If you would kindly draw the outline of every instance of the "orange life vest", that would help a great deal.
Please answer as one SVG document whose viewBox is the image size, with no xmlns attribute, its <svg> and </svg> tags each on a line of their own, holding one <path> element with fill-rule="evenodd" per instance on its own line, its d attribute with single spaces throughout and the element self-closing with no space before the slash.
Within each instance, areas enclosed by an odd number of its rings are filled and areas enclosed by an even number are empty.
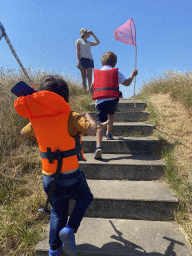
<svg viewBox="0 0 192 256">
<path fill-rule="evenodd" d="M 68 121 L 69 115 L 71 111 L 70 105 L 60 96 L 54 92 L 46 91 L 39 91 L 31 95 L 19 97 L 14 103 L 14 107 L 18 114 L 25 118 L 29 118 L 35 132 L 41 155 L 42 166 L 43 170 L 47 173 L 55 173 L 58 166 L 59 159 L 62 159 L 62 165 L 61 172 L 63 172 L 78 168 L 79 165 L 77 156 L 83 153 L 80 147 L 80 137 L 76 137 L 76 139 L 70 136 L 68 132 Z M 83 156 L 81 160 L 85 160 Z"/>
<path fill-rule="evenodd" d="M 119 93 L 118 74 L 118 68 L 112 68 L 114 69 L 106 70 L 102 70 L 94 69 L 94 74 L 93 93 L 93 100 L 99 99 L 112 98 L 119 98 Z"/>
</svg>

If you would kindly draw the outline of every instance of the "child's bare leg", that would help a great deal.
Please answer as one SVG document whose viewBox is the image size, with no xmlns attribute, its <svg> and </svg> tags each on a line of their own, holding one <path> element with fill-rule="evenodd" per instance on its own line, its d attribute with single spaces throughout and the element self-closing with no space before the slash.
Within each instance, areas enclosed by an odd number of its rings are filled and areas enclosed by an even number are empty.
<svg viewBox="0 0 192 256">
<path fill-rule="evenodd" d="M 99 146 L 101 147 L 101 143 L 103 134 L 103 129 L 105 128 L 100 128 L 102 129 L 97 129 L 96 136 L 96 147 L 100 147 Z"/>
<path fill-rule="evenodd" d="M 89 91 L 92 83 L 92 69 L 94 69 L 90 67 L 88 68 L 87 69 L 87 76 L 89 89 Z"/>
<path fill-rule="evenodd" d="M 86 69 L 84 68 L 82 69 L 81 70 L 82 83 L 85 90 L 86 88 L 87 90 L 86 79 Z"/>
<path fill-rule="evenodd" d="M 112 133 L 112 129 L 114 120 L 114 115 L 108 114 L 109 124 L 107 126 L 107 134 Z"/>
</svg>

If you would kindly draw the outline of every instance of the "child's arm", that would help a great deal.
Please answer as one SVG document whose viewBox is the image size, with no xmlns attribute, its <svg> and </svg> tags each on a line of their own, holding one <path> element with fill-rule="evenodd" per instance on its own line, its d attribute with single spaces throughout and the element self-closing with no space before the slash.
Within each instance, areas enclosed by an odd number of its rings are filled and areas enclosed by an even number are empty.
<svg viewBox="0 0 192 256">
<path fill-rule="evenodd" d="M 91 124 L 88 128 L 86 132 L 86 134 L 93 135 L 95 135 L 98 128 L 99 129 L 105 127 L 109 122 L 109 120 L 105 121 L 107 122 L 100 123 L 96 121 L 87 113 L 86 112 L 85 119 L 88 120 Z"/>
<path fill-rule="evenodd" d="M 129 86 L 132 82 L 133 78 L 138 74 L 138 71 L 136 70 L 134 70 L 131 75 L 130 78 L 126 79 L 122 84 L 125 86 Z"/>
<path fill-rule="evenodd" d="M 92 31 L 88 31 L 89 34 L 93 36 L 96 41 L 97 42 L 91 42 L 91 46 L 95 46 L 99 44 L 100 44 L 100 42 L 93 32 Z"/>
<path fill-rule="evenodd" d="M 35 133 L 31 124 L 32 123 L 28 123 L 21 131 L 21 135 L 24 136 L 29 137 L 35 140 L 37 140 L 36 137 Z"/>
<path fill-rule="evenodd" d="M 108 123 L 108 121 L 103 123 L 100 123 L 94 120 L 88 113 L 84 114 L 80 114 L 76 112 L 72 111 L 69 118 L 69 134 L 72 136 L 74 136 L 79 133 L 82 134 L 95 135 L 98 128 L 105 127 Z"/>
</svg>

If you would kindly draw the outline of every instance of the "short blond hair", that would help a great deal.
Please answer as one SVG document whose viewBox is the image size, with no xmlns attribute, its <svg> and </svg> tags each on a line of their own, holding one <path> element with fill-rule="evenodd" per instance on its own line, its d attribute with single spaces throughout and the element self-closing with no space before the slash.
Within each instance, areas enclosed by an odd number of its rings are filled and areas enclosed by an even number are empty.
<svg viewBox="0 0 192 256">
<path fill-rule="evenodd" d="M 101 62 L 103 66 L 108 65 L 112 66 L 110 67 L 115 67 L 115 66 L 117 62 L 117 55 L 111 51 L 106 51 L 108 52 L 104 53 L 101 59 Z"/>
</svg>

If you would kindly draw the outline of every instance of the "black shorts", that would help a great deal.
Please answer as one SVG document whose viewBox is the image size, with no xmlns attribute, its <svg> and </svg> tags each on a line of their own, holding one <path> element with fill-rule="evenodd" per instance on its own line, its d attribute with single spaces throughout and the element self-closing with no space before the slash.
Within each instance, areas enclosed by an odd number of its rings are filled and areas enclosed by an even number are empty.
<svg viewBox="0 0 192 256">
<path fill-rule="evenodd" d="M 82 67 L 86 69 L 90 67 L 93 68 L 94 68 L 94 63 L 92 59 L 85 58 L 81 58 L 80 60 L 81 66 L 84 66 Z"/>
<path fill-rule="evenodd" d="M 117 97 L 116 99 L 104 101 L 105 102 L 100 103 L 96 106 L 97 112 L 97 121 L 102 122 L 104 122 L 108 120 L 107 115 L 109 114 L 113 115 L 117 111 L 119 99 Z"/>
</svg>

